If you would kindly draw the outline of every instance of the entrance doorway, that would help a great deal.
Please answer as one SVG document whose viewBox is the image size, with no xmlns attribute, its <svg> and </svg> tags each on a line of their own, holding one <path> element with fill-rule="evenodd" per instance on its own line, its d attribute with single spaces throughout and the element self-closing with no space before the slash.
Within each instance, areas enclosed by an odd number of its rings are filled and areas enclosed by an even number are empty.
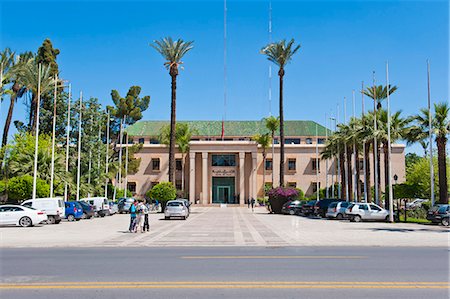
<svg viewBox="0 0 450 299">
<path fill-rule="evenodd" d="M 236 203 L 235 192 L 235 177 L 212 177 L 212 203 L 217 203 L 232 204 Z"/>
</svg>

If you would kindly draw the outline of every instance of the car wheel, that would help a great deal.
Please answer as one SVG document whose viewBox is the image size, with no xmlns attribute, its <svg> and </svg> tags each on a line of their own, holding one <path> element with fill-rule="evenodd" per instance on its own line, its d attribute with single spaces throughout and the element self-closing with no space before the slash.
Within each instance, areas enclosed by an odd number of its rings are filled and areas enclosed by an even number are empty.
<svg viewBox="0 0 450 299">
<path fill-rule="evenodd" d="M 81 219 L 82 218 L 77 218 L 76 221 L 80 221 Z"/>
<path fill-rule="evenodd" d="M 361 220 L 361 216 L 357 215 L 356 214 L 353 218 L 353 221 L 356 222 L 361 222 L 362 218 Z"/>
<path fill-rule="evenodd" d="M 442 218 L 441 223 L 443 226 L 449 226 L 450 223 L 449 218 Z"/>
<path fill-rule="evenodd" d="M 184 216 L 183 215 L 182 220 L 186 220 L 186 218 L 188 217 Z"/>
<path fill-rule="evenodd" d="M 71 214 L 67 216 L 68 221 L 72 221 L 71 222 L 75 220 L 75 219 L 74 215 L 71 215 Z"/>
<path fill-rule="evenodd" d="M 86 213 L 83 213 L 82 217 L 80 218 L 84 219 L 88 219 L 88 217 Z"/>
<path fill-rule="evenodd" d="M 336 219 L 338 220 L 342 220 L 343 218 L 343 216 L 340 212 L 338 215 L 337 213 Z"/>
<path fill-rule="evenodd" d="M 57 220 L 56 219 L 55 224 L 59 224 L 61 221 L 62 220 Z"/>
<path fill-rule="evenodd" d="M 385 217 L 385 221 L 388 222 L 389 222 L 389 215 Z"/>
<path fill-rule="evenodd" d="M 53 216 L 49 216 L 47 222 L 49 224 L 55 224 L 56 222 L 55 218 Z"/>
<path fill-rule="evenodd" d="M 295 211 L 293 210 L 289 210 L 289 214 L 292 215 L 296 214 L 295 213 Z"/>
<path fill-rule="evenodd" d="M 20 226 L 24 227 L 28 227 L 32 226 L 32 220 L 28 217 L 25 216 L 25 217 L 20 218 L 19 223 Z"/>
<path fill-rule="evenodd" d="M 164 217 L 165 220 L 169 220 L 171 218 L 167 216 Z"/>
</svg>

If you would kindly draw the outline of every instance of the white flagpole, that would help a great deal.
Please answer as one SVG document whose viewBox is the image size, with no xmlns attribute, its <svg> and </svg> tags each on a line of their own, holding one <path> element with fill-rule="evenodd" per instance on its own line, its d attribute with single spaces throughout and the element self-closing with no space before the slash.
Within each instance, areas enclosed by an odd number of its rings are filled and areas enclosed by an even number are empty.
<svg viewBox="0 0 450 299">
<path fill-rule="evenodd" d="M 272 106 L 271 108 L 272 102 L 272 65 L 273 64 L 269 63 L 269 114 L 271 117 L 272 113 Z M 269 43 L 272 43 L 272 2 L 273 1 L 269 0 L 269 24 L 268 28 L 269 32 Z M 273 163 L 273 157 L 272 159 L 272 165 Z M 272 182 L 273 184 L 273 180 L 272 178 Z"/>
<path fill-rule="evenodd" d="M 70 114 L 71 94 L 71 84 L 69 84 L 68 104 L 67 120 L 66 135 L 66 157 L 65 170 L 67 177 L 68 175 L 69 155 L 69 147 L 70 137 L 69 139 L 70 131 Z M 64 198 L 67 202 L 68 200 L 68 185 L 65 181 Z"/>
<path fill-rule="evenodd" d="M 80 99 L 79 103 L 80 107 L 79 110 L 79 123 L 78 141 L 78 148 L 77 167 L 77 193 L 76 200 L 79 201 L 80 199 L 80 172 L 81 152 L 81 140 L 82 136 L 81 132 L 82 128 L 82 91 L 80 91 Z"/>
<path fill-rule="evenodd" d="M 117 184 L 119 189 L 121 188 L 121 176 L 122 158 L 122 152 L 123 130 L 123 118 L 121 118 L 120 123 L 120 128 L 119 137 L 120 141 L 119 142 L 120 146 L 119 151 L 119 163 L 118 176 L 118 180 Z"/>
<path fill-rule="evenodd" d="M 89 154 L 88 171 L 88 183 L 89 189 L 91 186 L 91 178 L 92 160 L 92 149 L 90 145 L 89 146 Z M 92 135 L 93 121 L 93 117 L 91 114 L 90 127 L 90 133 L 89 140 Z M 90 198 L 90 191 L 88 191 L 88 198 Z"/>
<path fill-rule="evenodd" d="M 368 192 L 367 185 L 368 183 L 366 173 L 366 166 L 367 168 L 366 161 L 366 153 L 365 149 L 366 143 L 367 142 L 363 141 L 363 161 L 364 181 L 364 202 L 367 202 L 367 196 Z M 364 82 L 362 82 L 362 87 L 361 91 L 362 97 L 362 116 L 363 122 L 364 120 L 365 113 L 364 96 Z M 365 121 L 363 124 L 363 126 L 365 126 Z"/>
<path fill-rule="evenodd" d="M 127 197 L 128 184 L 128 180 L 127 176 L 128 172 L 128 145 L 129 147 L 128 140 L 128 133 L 126 133 L 126 146 L 125 153 L 126 151 L 125 157 L 126 155 L 125 168 L 125 175 L 124 192 L 124 197 Z"/>
<path fill-rule="evenodd" d="M 390 129 L 391 121 L 390 106 L 389 83 L 389 65 L 387 61 L 386 63 L 386 77 L 387 99 L 387 118 L 388 140 L 388 174 L 389 196 L 389 220 L 391 223 L 394 222 L 393 213 L 393 197 L 392 178 L 392 174 L 391 151 L 391 127 Z"/>
<path fill-rule="evenodd" d="M 360 158 L 356 156 L 356 141 L 354 138 L 353 145 L 353 158 L 354 156 L 353 163 L 354 163 L 353 168 L 353 182 L 354 180 L 353 189 L 353 199 L 356 203 L 357 202 L 359 201 L 358 194 L 358 183 L 359 179 L 357 176 L 357 168 L 356 170 L 357 164 L 357 159 L 359 159 Z M 356 115 L 355 96 L 355 90 L 352 90 L 352 96 L 353 116 L 353 120 L 355 123 L 356 119 Z M 354 122 L 353 129 L 355 129 L 355 124 Z"/>
<path fill-rule="evenodd" d="M 39 132 L 39 117 L 40 103 L 41 81 L 41 68 L 42 68 L 41 64 L 39 64 L 38 69 L 38 91 L 37 98 L 36 117 L 36 122 L 35 127 L 36 125 L 35 136 L 35 145 L 34 166 L 33 183 L 32 200 L 36 199 L 36 190 L 37 174 L 38 158 L 38 154 Z"/>
<path fill-rule="evenodd" d="M 374 162 L 374 182 L 375 196 L 375 200 L 376 204 L 379 204 L 379 199 L 378 178 L 378 154 L 377 156 L 378 150 L 378 144 L 376 136 L 374 136 L 374 158 L 373 156 Z M 373 95 L 375 99 L 373 100 L 374 104 L 374 132 L 376 135 L 377 127 L 377 98 L 375 80 L 375 71 L 373 71 Z"/>
<path fill-rule="evenodd" d="M 320 191 L 319 174 L 319 166 L 320 164 L 319 159 L 318 142 L 318 127 L 316 122 L 316 186 L 317 200 L 320 200 Z"/>
<path fill-rule="evenodd" d="M 326 159 L 326 170 L 325 174 L 326 178 L 326 198 L 330 198 L 329 195 L 328 177 L 328 159 Z M 327 114 L 325 114 L 326 126 L 326 140 L 328 140 L 328 118 Z"/>
<path fill-rule="evenodd" d="M 336 159 L 333 158 L 333 150 L 331 154 L 332 160 L 332 165 L 334 165 L 332 172 L 331 178 L 331 182 L 332 186 L 331 185 L 332 191 L 332 198 L 335 198 L 335 183 L 334 178 L 336 167 L 336 162 L 335 164 Z M 332 124 L 331 121 L 335 120 L 334 121 L 335 125 L 334 128 L 334 133 L 336 129 L 336 118 L 332 117 L 330 117 L 330 127 L 332 128 Z"/>
<path fill-rule="evenodd" d="M 346 161 L 346 163 L 344 165 L 344 171 L 346 186 L 345 193 L 346 191 L 346 201 L 349 201 L 349 176 L 348 171 L 347 152 L 347 145 L 345 142 L 344 144 L 345 149 L 344 147 L 345 156 L 344 161 Z M 344 97 L 344 123 L 345 125 L 347 121 L 346 108 L 346 97 Z"/>
<path fill-rule="evenodd" d="M 54 166 L 55 146 L 55 136 L 56 124 L 57 94 L 57 84 L 58 78 L 57 74 L 55 74 L 54 79 L 55 80 L 54 87 L 54 102 L 53 117 L 52 138 L 52 148 L 51 165 L 51 169 L 50 190 L 50 198 L 53 198 L 54 186 Z"/>
<path fill-rule="evenodd" d="M 337 172 L 336 178 L 338 181 L 338 194 L 340 200 L 342 197 L 342 184 L 341 186 L 342 180 L 341 176 L 340 159 L 340 147 L 338 142 L 337 151 L 338 151 L 337 160 L 338 165 L 337 166 L 338 174 Z M 337 123 L 339 123 L 339 121 L 340 109 L 339 104 L 337 104 Z M 335 121 L 335 133 L 337 130 L 337 126 Z"/>
<path fill-rule="evenodd" d="M 108 109 L 107 114 L 107 122 L 106 141 L 106 147 L 105 166 L 105 172 L 106 176 L 105 185 L 105 197 L 107 197 L 107 193 L 108 177 L 107 179 L 108 173 L 108 166 L 109 159 L 108 161 L 109 141 L 109 136 L 110 118 L 110 113 Z"/>
<path fill-rule="evenodd" d="M 433 134 L 432 129 L 432 123 L 431 102 L 430 80 L 430 65 L 428 59 L 427 61 L 427 89 L 428 105 L 429 127 L 429 141 L 430 163 L 430 188 L 431 192 L 430 193 L 432 206 L 434 206 L 435 202 L 434 185 L 434 175 L 433 154 L 433 142 L 432 138 Z"/>
</svg>

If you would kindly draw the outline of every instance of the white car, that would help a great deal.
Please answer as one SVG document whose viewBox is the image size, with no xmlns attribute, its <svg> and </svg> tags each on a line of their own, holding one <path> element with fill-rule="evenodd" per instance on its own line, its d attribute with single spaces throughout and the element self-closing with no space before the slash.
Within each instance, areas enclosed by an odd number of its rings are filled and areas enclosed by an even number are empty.
<svg viewBox="0 0 450 299">
<path fill-rule="evenodd" d="M 63 198 L 37 198 L 35 199 L 30 199 L 23 202 L 22 205 L 26 207 L 44 211 L 48 217 L 47 223 L 52 224 L 56 224 L 60 223 L 62 218 L 65 218 L 65 204 Z"/>
<path fill-rule="evenodd" d="M 421 207 L 423 203 L 427 201 L 426 199 L 418 199 L 420 198 L 413 200 L 412 202 L 406 203 L 406 208 L 409 209 L 413 209 Z"/>
<path fill-rule="evenodd" d="M 369 203 L 353 203 L 345 210 L 345 214 L 349 217 L 350 221 L 359 222 L 363 220 L 368 220 L 389 221 L 389 211 L 375 204 Z"/>
<path fill-rule="evenodd" d="M 45 212 L 40 210 L 35 209 L 17 205 L 0 205 L 0 225 L 14 225 L 18 226 L 27 227 L 47 221 L 47 216 Z"/>
<path fill-rule="evenodd" d="M 83 198 L 79 200 L 82 201 L 86 202 L 95 207 L 95 211 L 98 216 L 103 217 L 108 215 L 109 216 L 111 215 L 109 205 L 108 199 L 104 197 L 92 197 L 88 198 Z"/>
<path fill-rule="evenodd" d="M 169 219 L 172 217 L 180 217 L 185 220 L 189 215 L 189 212 L 184 201 L 180 200 L 171 200 L 167 202 L 164 213 L 165 215 L 165 219 Z"/>
</svg>

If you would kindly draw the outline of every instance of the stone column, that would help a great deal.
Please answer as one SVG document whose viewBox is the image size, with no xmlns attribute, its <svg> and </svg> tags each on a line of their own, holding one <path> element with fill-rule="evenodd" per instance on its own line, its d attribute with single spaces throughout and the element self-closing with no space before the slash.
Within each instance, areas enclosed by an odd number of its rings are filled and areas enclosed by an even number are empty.
<svg viewBox="0 0 450 299">
<path fill-rule="evenodd" d="M 196 166 L 195 161 L 195 157 L 196 153 L 194 152 L 190 152 L 189 155 L 190 160 L 189 161 L 190 170 L 189 173 L 189 201 L 193 204 L 194 204 L 196 199 L 195 196 L 195 187 L 196 183 L 195 178 L 195 168 Z"/>
<path fill-rule="evenodd" d="M 254 198 L 256 202 L 257 196 L 257 154 L 256 152 L 252 152 L 252 175 L 250 184 L 252 185 L 252 189 L 251 187 L 252 193 L 252 198 Z"/>
<path fill-rule="evenodd" d="M 209 193 L 208 188 L 208 153 L 206 152 L 202 152 L 202 204 L 208 204 L 208 197 Z"/>
<path fill-rule="evenodd" d="M 245 152 L 239 152 L 239 203 L 240 205 L 244 205 L 245 203 Z"/>
</svg>

